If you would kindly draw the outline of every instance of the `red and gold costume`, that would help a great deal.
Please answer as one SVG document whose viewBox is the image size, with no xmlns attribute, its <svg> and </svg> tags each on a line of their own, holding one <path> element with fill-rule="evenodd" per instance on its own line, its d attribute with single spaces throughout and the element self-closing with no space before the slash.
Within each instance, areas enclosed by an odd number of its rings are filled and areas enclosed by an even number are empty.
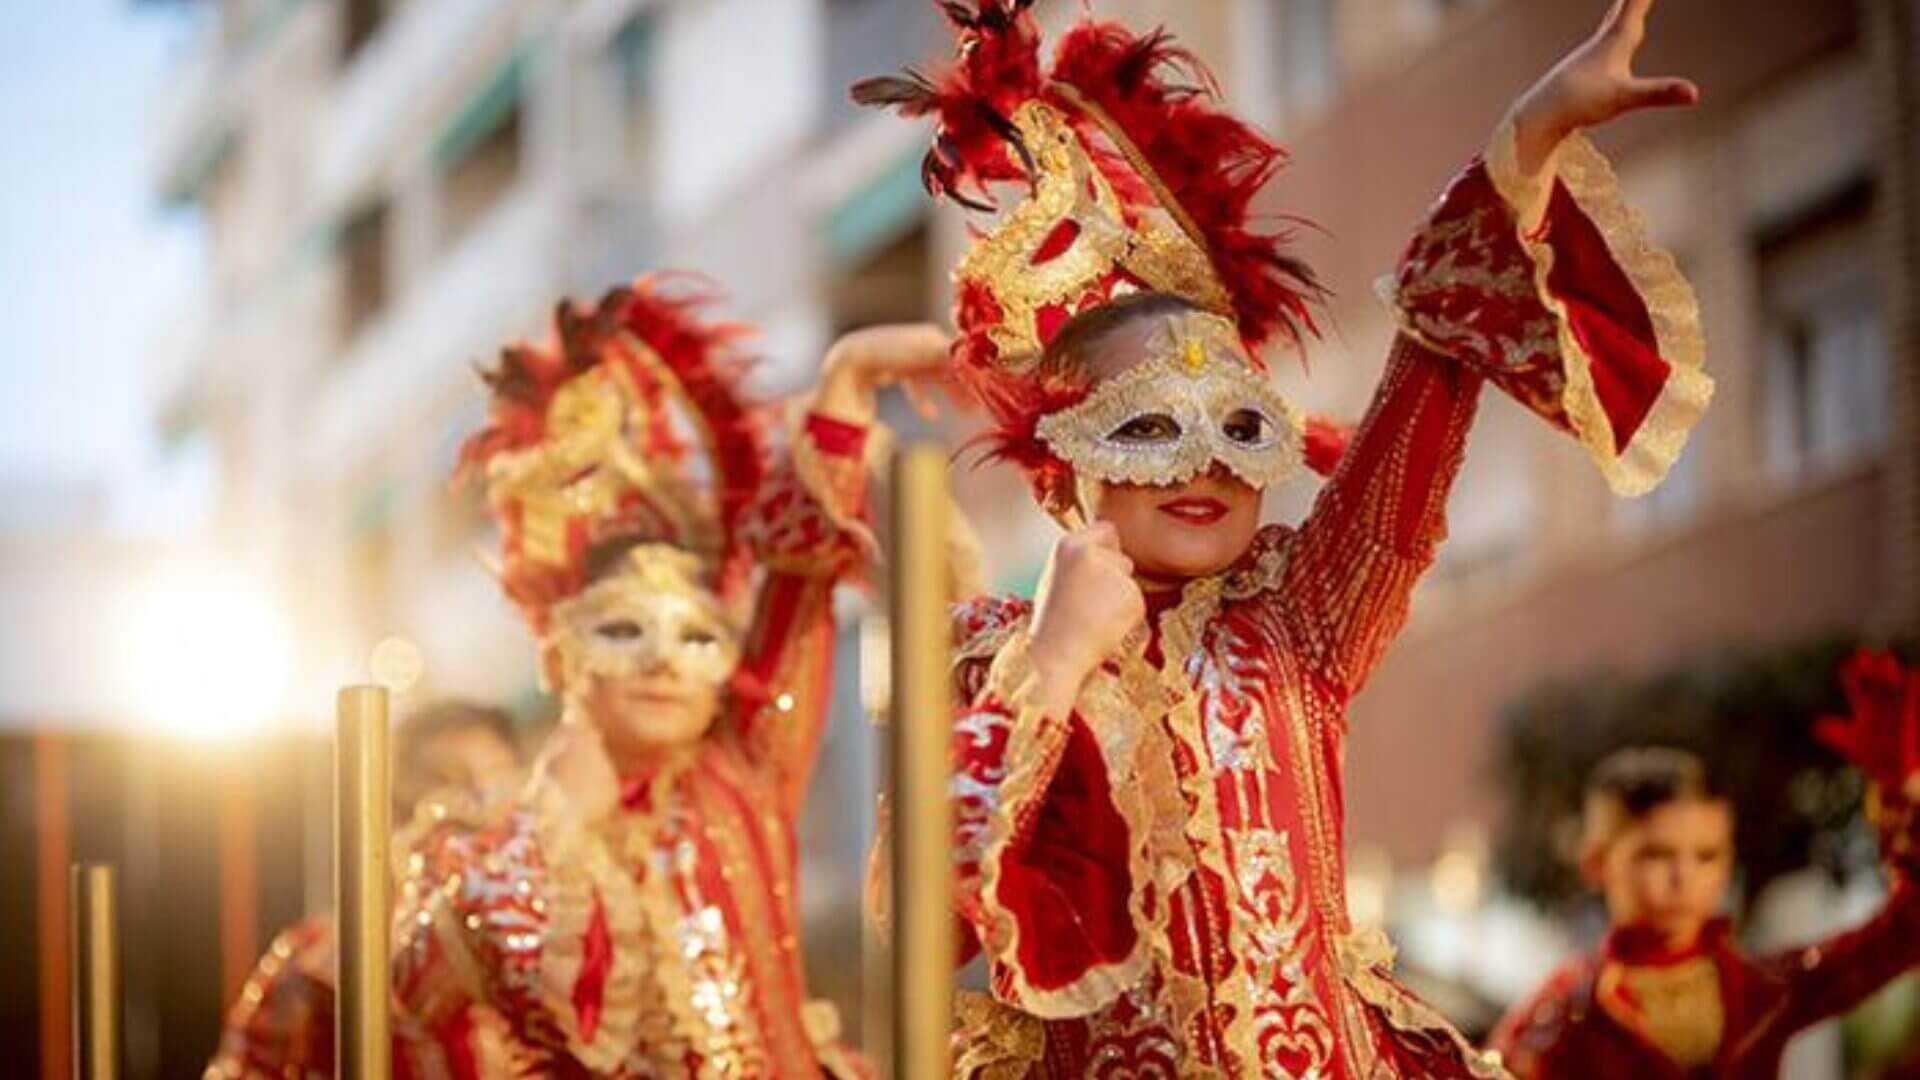
<svg viewBox="0 0 1920 1080">
<path fill-rule="evenodd" d="M 1308 517 L 1296 527 L 1267 526 L 1233 568 L 1149 600 L 1148 631 L 1090 677 L 1065 718 L 1031 708 L 1025 600 L 981 599 L 957 610 L 956 816 L 964 941 L 990 963 L 991 995 L 964 997 L 955 1054 L 963 1077 L 1467 1077 L 1501 1073 L 1391 975 L 1391 946 L 1350 923 L 1344 891 L 1342 773 L 1347 706 L 1406 619 L 1409 597 L 1444 534 L 1443 511 L 1483 384 L 1490 383 L 1584 443 L 1615 490 L 1638 493 L 1658 482 L 1710 395 L 1691 290 L 1620 205 L 1606 165 L 1582 138 L 1569 139 L 1544 177 L 1520 176 L 1508 130 L 1450 186 L 1412 239 L 1389 292 L 1401 328 L 1370 410 Z M 957 372 L 990 409 L 997 455 L 1025 468 L 1047 510 L 1072 521 L 1075 486 L 1088 480 L 1172 485 L 1216 464 L 1261 487 L 1313 454 L 1316 433 L 1266 387 L 1256 350 L 1277 333 L 1308 333 L 1312 277 L 1248 222 L 1249 202 L 1282 161 L 1280 149 L 1212 104 L 1204 71 L 1163 36 L 1090 21 L 1071 29 L 1045 66 L 1026 2 L 945 5 L 963 35 L 958 63 L 938 75 L 869 80 L 855 97 L 935 119 L 940 134 L 923 170 L 931 188 L 974 207 L 1011 188 L 1019 201 L 983 231 L 956 272 Z M 1044 346 L 1072 315 L 1136 289 L 1177 294 L 1199 310 L 1167 321 L 1146 362 L 1096 385 L 1046 373 Z M 1178 440 L 1146 449 L 1118 438 L 1117 420 L 1151 413 L 1180 420 Z M 1228 413 L 1260 423 L 1201 431 Z"/>
<path fill-rule="evenodd" d="M 333 1076 L 334 1001 L 337 978 L 337 947 L 335 925 L 330 916 L 312 916 L 294 924 L 278 934 L 245 983 L 227 1014 L 220 1045 L 204 1074 L 206 1080 L 241 1080 L 245 1078 L 317 1078 Z"/>
<path fill-rule="evenodd" d="M 483 473 L 506 539 L 502 583 L 565 669 L 562 691 L 632 662 L 633 640 L 693 624 L 701 633 L 674 637 L 683 662 L 732 672 L 720 717 L 706 735 L 640 775 L 625 775 L 612 819 L 584 826 L 557 809 L 560 794 L 538 779 L 523 799 L 479 821 L 450 819 L 431 825 L 407 858 L 396 923 L 396 992 L 409 1020 L 431 1034 L 444 1076 L 777 1077 L 857 1074 L 864 1066 L 837 1042 L 832 1007 L 807 999 L 799 947 L 795 822 L 826 719 L 832 642 L 831 589 L 865 558 L 863 427 L 806 414 L 782 466 L 766 469 L 759 426 L 739 399 L 730 331 L 700 324 L 691 308 L 644 281 L 587 309 L 562 305 L 552 346 L 510 348 L 496 374 L 493 422 L 469 443 L 467 465 Z M 715 625 L 746 584 L 740 571 L 749 559 L 762 569 L 749 630 L 739 639 Z M 632 542 L 617 573 L 589 580 L 588 557 L 609 540 Z M 517 1072 L 496 1072 L 480 1063 L 487 1053 Z M 475 1024 L 477 1005 L 504 1023 Z M 626 626 L 622 636 L 594 637 L 608 624 Z"/>
<path fill-rule="evenodd" d="M 1613 1076 L 1771 1080 L 1780 1074 L 1783 1053 L 1790 1038 L 1814 1024 L 1848 1011 L 1893 979 L 1920 965 L 1920 819 L 1914 796 L 1920 795 L 1920 673 L 1905 672 L 1889 653 L 1862 652 L 1841 673 L 1853 711 L 1849 720 L 1826 721 L 1819 731 L 1869 778 L 1868 817 L 1878 830 L 1892 892 L 1884 909 L 1864 925 L 1823 942 L 1754 958 L 1739 950 L 1725 919 L 1709 925 L 1690 949 L 1669 950 L 1633 927 L 1615 928 L 1596 951 L 1567 962 L 1535 995 L 1512 1010 L 1495 1031 L 1492 1042 L 1515 1074 L 1527 1078 Z"/>
</svg>

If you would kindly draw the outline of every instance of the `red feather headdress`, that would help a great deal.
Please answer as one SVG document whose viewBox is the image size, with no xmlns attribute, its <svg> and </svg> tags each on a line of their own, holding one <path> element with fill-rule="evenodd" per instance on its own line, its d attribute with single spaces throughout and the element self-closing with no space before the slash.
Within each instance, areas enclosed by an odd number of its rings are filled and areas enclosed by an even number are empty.
<svg viewBox="0 0 1920 1080">
<path fill-rule="evenodd" d="M 758 489 L 766 465 L 762 417 L 744 401 L 740 385 L 749 364 L 736 349 L 747 327 L 701 319 L 710 291 L 680 287 L 693 278 L 654 275 L 609 292 L 591 309 L 569 300 L 557 305 L 548 343 L 508 345 L 495 368 L 481 373 L 493 395 L 490 421 L 462 446 L 458 477 L 484 475 L 488 503 L 502 530 L 501 585 L 538 631 L 544 629 L 549 608 L 586 586 L 590 553 L 610 541 L 665 543 L 688 549 L 704 558 L 723 597 L 744 583 L 745 559 L 735 537 L 736 522 Z"/>
<path fill-rule="evenodd" d="M 1019 464 L 1037 483 L 1065 467 L 1034 434 L 1039 417 L 1084 398 L 1086 387 L 1040 376 L 1033 365 L 1053 335 L 1074 314 L 1132 290 L 1167 291 L 1234 320 L 1252 353 L 1278 336 L 1297 342 L 1314 331 L 1310 307 L 1321 291 L 1308 267 L 1287 251 L 1288 230 L 1262 231 L 1253 223 L 1252 199 L 1286 161 L 1282 148 L 1219 106 L 1215 82 L 1200 61 L 1160 30 L 1140 35 L 1116 23 L 1082 20 L 1059 41 L 1050 68 L 1042 64 L 1040 33 L 1027 0 L 948 1 L 941 5 L 960 36 L 957 60 L 931 77 L 916 71 L 861 81 L 851 89 L 854 101 L 936 121 L 935 139 L 921 170 L 928 192 L 981 212 L 1003 211 L 999 221 L 981 230 L 955 275 L 956 377 L 984 403 L 996 424 L 985 440 L 994 456 Z M 995 188 L 1024 188 L 1011 206 L 995 206 Z"/>
</svg>

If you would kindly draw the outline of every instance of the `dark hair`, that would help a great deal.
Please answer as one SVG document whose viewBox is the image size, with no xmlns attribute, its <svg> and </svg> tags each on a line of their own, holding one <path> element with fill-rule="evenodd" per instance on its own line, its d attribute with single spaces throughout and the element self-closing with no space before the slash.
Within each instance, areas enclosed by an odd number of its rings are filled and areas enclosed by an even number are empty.
<svg viewBox="0 0 1920 1080">
<path fill-rule="evenodd" d="M 617 535 L 599 540 L 588 548 L 583 559 L 584 579 L 589 585 L 619 571 L 628 553 L 644 542 L 640 539 L 631 535 Z"/>
<path fill-rule="evenodd" d="M 1703 759 L 1692 752 L 1670 747 L 1629 747 L 1612 753 L 1595 766 L 1588 780 L 1586 793 L 1589 800 L 1603 799 L 1616 803 L 1630 819 L 1638 819 L 1671 802 L 1722 799 L 1722 792 L 1714 783 Z"/>
<path fill-rule="evenodd" d="M 1103 341 L 1121 329 L 1141 319 L 1174 316 L 1200 310 L 1197 304 L 1176 294 L 1156 291 L 1143 291 L 1126 294 L 1073 315 L 1057 331 L 1044 350 L 1039 363 L 1040 370 L 1052 373 L 1082 373 L 1092 350 Z"/>
</svg>

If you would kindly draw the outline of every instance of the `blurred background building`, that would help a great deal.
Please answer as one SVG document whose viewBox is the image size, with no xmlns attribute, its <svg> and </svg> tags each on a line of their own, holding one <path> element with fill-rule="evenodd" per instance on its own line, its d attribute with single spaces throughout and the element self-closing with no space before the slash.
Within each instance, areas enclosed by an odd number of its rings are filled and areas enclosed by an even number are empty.
<svg viewBox="0 0 1920 1080">
<path fill-rule="evenodd" d="M 326 720 L 335 686 L 365 679 L 373 645 L 397 637 L 425 659 L 414 697 L 460 694 L 542 713 L 526 637 L 476 556 L 492 542 L 477 494 L 448 488 L 457 445 L 485 413 L 473 369 L 508 339 L 539 334 L 551 306 L 663 265 L 703 271 L 725 287 L 729 310 L 764 327 L 763 391 L 799 389 L 835 332 L 872 321 L 945 317 L 945 273 L 961 247 L 962 223 L 919 191 L 920 128 L 849 106 L 846 84 L 944 50 L 932 5 L 906 0 L 176 0 L 193 36 L 151 104 L 151 197 L 201 221 L 201 262 L 140 367 L 162 473 L 205 473 L 204 515 L 163 553 L 197 598 L 212 573 L 250 598 L 215 612 L 252 644 L 215 658 L 260 674 L 250 698 L 264 757 L 207 749 L 149 783 L 89 785 L 88 778 L 149 775 L 160 754 L 103 738 L 41 741 L 38 777 L 66 776 L 71 824 L 59 852 L 152 853 L 132 888 L 174 883 L 177 907 L 137 915 L 128 939 L 176 925 L 172 942 L 130 958 L 132 1075 L 181 1076 L 210 1049 L 227 964 L 328 893 Z M 1916 419 L 1914 103 L 1920 38 L 1903 0 L 1668 0 L 1657 13 L 1645 70 L 1695 77 L 1707 100 L 1691 114 L 1634 119 L 1606 136 L 1630 193 L 1699 287 L 1718 392 L 1714 410 L 1665 487 L 1645 500 L 1614 502 L 1577 452 L 1490 397 L 1452 511 L 1453 534 L 1404 638 L 1354 708 L 1348 784 L 1357 909 L 1370 919 L 1420 919 L 1410 958 L 1457 983 L 1467 1012 L 1516 992 L 1565 942 L 1548 925 L 1489 912 L 1490 743 L 1501 707 L 1544 680 L 1595 671 L 1644 672 L 1703 647 L 1912 626 L 1920 612 L 1920 425 Z M 1605 4 L 1516 0 L 1108 0 L 1098 11 L 1144 25 L 1163 21 L 1212 63 L 1230 100 L 1284 138 L 1296 160 L 1269 192 L 1270 207 L 1313 220 L 1300 245 L 1334 291 L 1323 340 L 1283 377 L 1310 407 L 1358 418 L 1391 330 L 1371 287 L 1446 179 L 1481 146 L 1506 103 L 1593 25 Z M 856 699 L 858 597 L 848 597 L 842 701 L 809 820 L 808 916 L 818 984 L 856 1015 L 857 882 L 868 826 L 873 741 Z M 11 673 L 63 672 L 15 648 L 84 579 L 109 611 L 140 591 L 152 551 L 122 554 L 84 526 L 34 532 L 35 557 L 0 579 Z M 1012 481 L 985 470 L 956 476 L 1000 588 L 1030 587 L 1051 534 Z M 10 727 L 59 730 L 126 704 L 61 702 L 64 684 L 5 701 Z M 5 983 L 6 1027 L 48 1035 L 59 1025 L 33 1008 L 59 958 Z M 59 800 L 12 749 L 8 836 Z M 9 881 L 63 865 L 43 844 L 9 845 Z M 1270 512 L 1295 517 L 1312 493 L 1278 496 Z M 1073 16 L 1072 0 L 1044 0 L 1047 19 Z"/>
</svg>

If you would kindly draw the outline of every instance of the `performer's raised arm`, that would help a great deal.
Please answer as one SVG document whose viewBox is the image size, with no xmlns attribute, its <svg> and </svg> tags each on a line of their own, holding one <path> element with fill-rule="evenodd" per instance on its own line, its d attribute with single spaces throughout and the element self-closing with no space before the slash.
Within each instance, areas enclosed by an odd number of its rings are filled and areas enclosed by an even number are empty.
<svg viewBox="0 0 1920 1080">
<path fill-rule="evenodd" d="M 828 716 L 835 631 L 831 594 L 838 583 L 863 576 L 876 566 L 878 555 L 868 497 L 872 469 L 883 460 L 890 436 L 875 420 L 875 396 L 881 388 L 897 384 L 917 403 L 930 408 L 929 390 L 944 369 L 949 338 L 929 323 L 864 328 L 837 341 L 823 363 L 818 385 L 789 411 L 789 441 L 742 520 L 742 537 L 757 566 L 764 568 L 735 687 L 733 722 L 744 747 L 796 812 L 807 787 Z"/>
<path fill-rule="evenodd" d="M 1387 294 L 1400 328 L 1369 414 L 1294 543 L 1282 594 L 1294 633 L 1321 655 L 1327 672 L 1349 693 L 1356 692 L 1405 619 L 1408 596 L 1445 534 L 1444 507 L 1463 455 L 1479 386 L 1486 381 L 1583 443 L 1616 493 L 1635 495 L 1659 483 L 1709 400 L 1697 311 L 1689 286 L 1622 201 L 1610 167 L 1580 132 L 1639 109 L 1693 103 L 1698 91 L 1683 79 L 1638 77 L 1631 70 L 1653 0 L 1620 0 L 1592 35 L 1516 101 L 1486 150 L 1455 179 L 1410 242 Z"/>
</svg>

